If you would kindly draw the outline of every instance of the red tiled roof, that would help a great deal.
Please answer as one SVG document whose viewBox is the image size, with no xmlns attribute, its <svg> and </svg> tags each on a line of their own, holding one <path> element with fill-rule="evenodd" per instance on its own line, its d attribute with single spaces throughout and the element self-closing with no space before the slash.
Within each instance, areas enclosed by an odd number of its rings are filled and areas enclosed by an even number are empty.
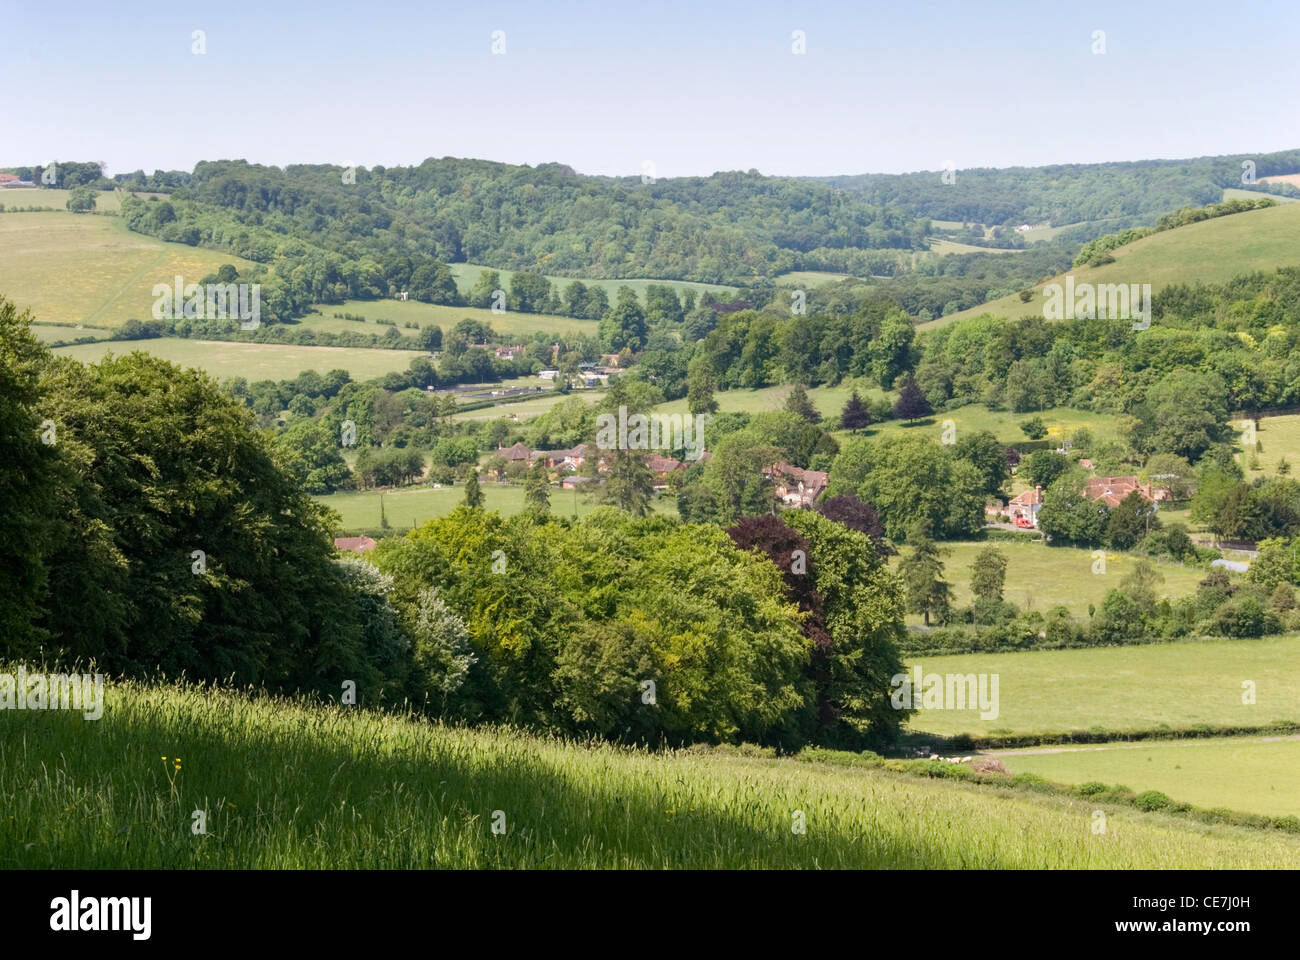
<svg viewBox="0 0 1300 960">
<path fill-rule="evenodd" d="M 527 462 L 531 457 L 531 452 L 529 448 L 521 442 L 517 442 L 509 448 L 499 448 L 498 453 L 509 461 L 522 461 Z"/>
<path fill-rule="evenodd" d="M 1109 507 L 1117 506 L 1128 494 L 1136 491 L 1147 501 L 1154 502 L 1155 498 L 1149 484 L 1142 484 L 1137 476 L 1127 476 L 1125 477 L 1097 477 L 1088 479 L 1083 490 L 1083 495 L 1086 499 L 1104 502 Z"/>
<path fill-rule="evenodd" d="M 342 551 L 350 551 L 362 553 L 375 548 L 377 542 L 372 538 L 365 536 L 355 537 L 335 538 L 333 542 L 335 548 Z"/>
</svg>

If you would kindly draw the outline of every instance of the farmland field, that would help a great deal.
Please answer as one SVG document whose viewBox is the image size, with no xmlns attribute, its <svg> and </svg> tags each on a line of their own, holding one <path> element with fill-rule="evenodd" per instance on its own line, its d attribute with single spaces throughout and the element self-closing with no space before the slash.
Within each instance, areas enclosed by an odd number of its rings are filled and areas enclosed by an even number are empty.
<svg viewBox="0 0 1300 960">
<path fill-rule="evenodd" d="M 1300 722 L 1300 634 L 1259 639 L 1181 642 L 1140 646 L 911 658 L 908 665 L 920 664 L 927 673 L 986 673 L 999 675 L 1000 708 L 998 717 L 983 721 L 976 710 L 919 711 L 909 720 L 908 729 L 941 735 L 1007 733 L 1060 733 L 1097 727 L 1112 731 L 1191 727 L 1198 724 L 1263 726 L 1273 721 Z M 1256 684 L 1256 704 L 1242 704 L 1243 680 Z"/>
<path fill-rule="evenodd" d="M 0 865 L 9 868 L 324 868 L 916 868 L 1287 867 L 1300 859 L 1300 837 L 1242 827 L 1204 824 L 1120 806 L 1108 810 L 1108 832 L 1091 833 L 1093 801 L 807 762 L 667 751 L 655 754 L 605 745 L 581 746 L 500 729 L 465 730 L 418 722 L 382 713 L 185 687 L 109 683 L 103 723 L 89 723 L 68 710 L 0 712 L 0 806 Z M 188 829 L 193 809 L 208 811 L 207 835 L 196 841 Z M 795 809 L 806 816 L 806 834 L 790 830 Z M 494 810 L 504 816 L 505 836 L 492 834 Z M 184 757 L 179 771 L 165 757 Z"/>
<path fill-rule="evenodd" d="M 1253 200 L 1265 195 L 1279 203 L 1295 203 L 1300 201 L 1295 198 L 1270 194 L 1263 194 L 1257 191 L 1252 191 L 1235 188 L 1224 188 L 1222 199 L 1225 202 L 1231 200 Z M 1260 182 L 1267 182 L 1262 178 Z"/>
<path fill-rule="evenodd" d="M 613 304 L 620 286 L 626 286 L 634 290 L 640 300 L 644 302 L 646 288 L 652 284 L 673 287 L 680 298 L 688 289 L 694 291 L 698 299 L 704 292 L 712 292 L 718 299 L 726 301 L 735 296 L 735 288 L 718 284 L 676 280 L 660 280 L 644 278 L 630 279 L 595 279 L 584 277 L 563 277 L 555 275 L 546 275 L 561 294 L 566 286 L 576 279 L 588 286 L 598 286 L 604 289 L 609 300 Z M 499 269 L 484 265 L 463 263 L 451 263 L 449 267 L 461 293 L 466 295 L 476 283 L 481 273 L 487 270 L 496 270 L 507 293 L 514 271 Z"/>
<path fill-rule="evenodd" d="M 1247 272 L 1300 264 L 1300 246 L 1295 239 L 1300 233 L 1300 204 L 1283 204 L 1275 207 L 1220 217 L 1157 233 L 1112 251 L 1115 262 L 1096 267 L 1081 266 L 1068 271 L 1078 283 L 1151 283 L 1153 295 L 1171 283 L 1218 283 Z M 917 326 L 921 331 L 985 313 L 1016 318 L 1027 315 L 1042 315 L 1042 284 L 1036 284 L 1034 300 L 1023 304 L 1015 294 Z M 1052 279 L 1063 283 L 1063 275 Z"/>
<path fill-rule="evenodd" d="M 22 308 L 30 308 L 36 321 L 82 323 L 115 328 L 129 319 L 149 320 L 152 315 L 154 284 L 171 283 L 178 274 L 195 283 L 228 262 L 243 271 L 253 264 L 232 255 L 163 241 L 129 232 L 120 218 L 51 213 L 0 213 L 0 291 Z"/>
<path fill-rule="evenodd" d="M 721 413 L 760 413 L 782 410 L 791 388 L 788 384 L 749 390 L 729 390 L 716 392 L 715 396 Z M 837 419 L 856 385 L 847 382 L 836 386 L 821 386 L 808 389 L 809 398 L 825 419 Z M 688 410 L 686 398 L 661 404 L 656 410 L 660 412 L 685 414 Z M 858 384 L 856 388 L 863 399 L 873 400 L 884 396 L 884 392 L 877 387 Z"/>
<path fill-rule="evenodd" d="M 1256 434 L 1258 447 L 1253 456 L 1262 473 L 1276 474 L 1280 463 L 1285 459 L 1294 477 L 1300 469 L 1300 414 L 1286 414 L 1261 418 Z M 1239 439 L 1244 421 L 1233 420 L 1232 424 Z M 1249 468 L 1250 464 L 1244 463 L 1248 479 L 1260 475 Z"/>
<path fill-rule="evenodd" d="M 1090 781 L 1127 786 L 1136 791 L 1159 790 L 1175 800 L 1203 807 L 1279 816 L 1300 816 L 1300 736 L 1278 737 L 1242 737 L 1091 745 L 1015 751 L 994 751 L 1012 774 L 1028 772 L 1057 783 L 1075 785 Z"/>
<path fill-rule="evenodd" d="M 430 486 L 383 491 L 383 510 L 391 526 L 399 532 L 450 512 L 465 501 L 463 483 L 436 489 Z M 380 527 L 380 491 L 331 493 L 314 499 L 338 512 L 341 517 L 340 530 L 376 529 Z M 484 508 L 507 516 L 522 512 L 525 507 L 523 485 L 499 484 L 483 478 L 479 484 L 484 496 Z M 550 489 L 551 513 L 558 517 L 582 516 L 594 510 L 598 504 L 579 493 L 553 485 Z M 676 516 L 676 502 L 671 498 L 660 497 L 651 502 L 655 511 Z"/>
<path fill-rule="evenodd" d="M 186 367 L 198 367 L 218 378 L 246 377 L 247 381 L 292 379 L 305 370 L 313 369 L 322 374 L 333 369 L 346 369 L 355 380 L 371 379 L 389 372 L 406 370 L 412 359 L 422 355 L 414 351 L 289 345 L 242 342 L 213 341 L 177 338 L 159 338 L 150 340 L 105 342 L 56 348 L 54 353 L 86 362 L 98 361 L 107 353 L 122 354 L 140 350 Z"/>
<path fill-rule="evenodd" d="M 594 403 L 603 395 L 603 391 L 592 389 L 576 389 L 567 395 L 554 390 L 533 396 L 524 400 L 506 400 L 488 407 L 483 407 L 456 414 L 453 420 L 490 420 L 498 418 L 515 416 L 522 421 L 546 412 L 569 398 L 577 397 L 589 403 Z"/>
<path fill-rule="evenodd" d="M 943 429 L 943 421 L 952 419 L 959 438 L 966 432 L 990 431 L 1003 443 L 1009 446 L 1023 444 L 1026 438 L 1019 425 L 1034 416 L 1041 417 L 1048 431 L 1046 439 L 1060 441 L 1082 427 L 1088 429 L 1099 442 L 1114 438 L 1118 430 L 1118 417 L 1069 407 L 1048 408 L 1040 412 L 1017 413 L 1005 410 L 990 410 L 983 404 L 975 403 L 951 410 L 938 411 L 924 421 L 914 424 L 893 420 L 874 425 L 865 432 L 872 436 L 903 432 L 908 434 L 923 433 L 938 440 Z"/>
<path fill-rule="evenodd" d="M 985 548 L 994 547 L 1007 557 L 1005 599 L 1023 608 L 1045 612 L 1057 605 L 1065 605 L 1075 617 L 1087 618 L 1089 603 L 1099 607 L 1108 589 L 1116 587 L 1138 562 L 1137 556 L 1107 551 L 1106 574 L 1091 573 L 1094 562 L 1091 549 L 1062 546 L 1049 546 L 1041 542 L 995 541 L 940 542 L 939 547 L 949 552 L 943 558 L 945 579 L 951 584 L 955 603 L 965 605 L 971 602 L 969 583 L 971 567 L 976 555 Z M 1193 593 L 1198 582 L 1206 576 L 1206 571 L 1170 562 L 1151 561 L 1165 580 L 1157 588 L 1157 595 L 1174 598 Z M 909 616 L 909 622 L 921 623 L 919 615 Z"/>
<path fill-rule="evenodd" d="M 411 300 L 405 301 L 386 299 L 370 301 L 349 300 L 339 304 L 319 304 L 300 322 L 315 329 L 333 332 L 359 332 L 384 334 L 385 326 L 374 322 L 382 318 L 397 322 L 399 333 L 410 334 L 410 330 L 401 326 L 409 321 L 422 326 L 439 325 L 446 334 L 460 321 L 469 318 L 491 326 L 493 330 L 508 336 L 525 336 L 537 332 L 552 334 L 595 334 L 598 324 L 593 321 L 556 316 L 508 311 L 498 314 L 486 309 L 426 304 Z M 365 323 L 334 317 L 336 313 L 348 313 L 365 317 Z"/>
</svg>

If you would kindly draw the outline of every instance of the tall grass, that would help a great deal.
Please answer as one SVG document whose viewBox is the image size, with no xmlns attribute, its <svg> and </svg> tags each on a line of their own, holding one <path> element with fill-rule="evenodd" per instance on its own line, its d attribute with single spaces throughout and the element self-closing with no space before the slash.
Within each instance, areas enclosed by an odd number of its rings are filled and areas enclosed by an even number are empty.
<svg viewBox="0 0 1300 960">
<path fill-rule="evenodd" d="M 455 729 L 351 707 L 278 699 L 245 692 L 129 682 L 107 685 L 104 717 L 91 722 L 74 712 L 0 710 L 0 865 L 9 868 L 784 868 L 1284 867 L 1300 864 L 1300 839 L 1275 832 L 1195 824 L 1115 806 L 1104 835 L 1091 832 L 1094 803 L 817 763 L 573 744 L 505 729 Z M 206 835 L 191 832 L 194 810 L 207 811 Z M 794 811 L 804 812 L 806 834 L 792 832 Z M 504 815 L 505 834 L 491 831 L 495 810 Z"/>
</svg>

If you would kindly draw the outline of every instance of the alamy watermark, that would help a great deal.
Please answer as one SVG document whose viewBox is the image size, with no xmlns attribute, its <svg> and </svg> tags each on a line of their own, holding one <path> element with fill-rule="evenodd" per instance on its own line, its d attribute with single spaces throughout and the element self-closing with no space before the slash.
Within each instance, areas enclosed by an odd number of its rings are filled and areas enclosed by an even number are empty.
<svg viewBox="0 0 1300 960">
<path fill-rule="evenodd" d="M 979 709 L 981 720 L 994 720 L 999 714 L 999 674 L 949 674 L 923 673 L 921 666 L 914 666 L 910 677 L 907 673 L 895 674 L 891 679 L 891 703 L 894 709 L 941 710 L 958 710 Z"/>
<path fill-rule="evenodd" d="M 242 330 L 256 330 L 260 325 L 260 283 L 231 283 L 185 284 L 182 276 L 175 276 L 173 284 L 158 283 L 151 289 L 154 300 L 152 315 L 154 319 L 238 319 Z"/>
<path fill-rule="evenodd" d="M 103 714 L 103 674 L 29 674 L 24 666 L 20 666 L 17 674 L 0 673 L 0 710 L 81 710 L 85 720 L 99 720 Z"/>
<path fill-rule="evenodd" d="M 1047 284 L 1044 288 L 1043 317 L 1048 320 L 1089 319 L 1106 318 L 1134 320 L 1133 330 L 1149 329 L 1151 317 L 1151 284 L 1107 284 L 1075 283 L 1073 275 L 1066 275 L 1064 287 L 1058 283 Z"/>
</svg>

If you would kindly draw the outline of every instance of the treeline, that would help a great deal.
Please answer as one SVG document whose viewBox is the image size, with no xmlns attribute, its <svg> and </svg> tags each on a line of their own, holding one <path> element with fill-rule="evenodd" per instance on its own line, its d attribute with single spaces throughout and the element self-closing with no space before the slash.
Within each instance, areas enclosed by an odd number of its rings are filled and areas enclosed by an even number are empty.
<svg viewBox="0 0 1300 960">
<path fill-rule="evenodd" d="M 1243 161 L 1253 161 L 1255 177 L 1295 173 L 1300 169 L 1300 149 L 1267 154 L 1093 164 L 1074 164 L 998 169 L 963 169 L 946 183 L 938 171 L 893 175 L 875 174 L 813 178 L 878 204 L 888 204 L 916 217 L 1012 226 L 1023 223 L 1063 225 L 1110 220 L 1119 228 L 1152 222 L 1166 211 L 1218 202 L 1225 188 L 1244 188 L 1286 194 L 1277 185 L 1243 184 Z"/>
<path fill-rule="evenodd" d="M 837 269 L 828 258 L 881 248 L 925 249 L 925 225 L 886 207 L 848 198 L 827 187 L 793 180 L 735 173 L 643 184 L 580 176 L 563 166 L 518 167 L 484 161 L 430 160 L 417 167 L 344 170 L 335 166 L 262 167 L 235 160 L 198 164 L 187 186 L 175 188 L 166 201 L 131 203 L 125 212 L 131 229 L 168 239 L 227 251 L 270 266 L 295 289 L 304 284 L 323 302 L 391 295 L 394 287 L 412 288 L 435 303 L 449 291 L 442 268 L 449 262 L 482 262 L 504 269 L 533 271 L 544 264 L 547 272 L 605 278 L 644 275 L 730 284 L 804 268 Z"/>
</svg>

